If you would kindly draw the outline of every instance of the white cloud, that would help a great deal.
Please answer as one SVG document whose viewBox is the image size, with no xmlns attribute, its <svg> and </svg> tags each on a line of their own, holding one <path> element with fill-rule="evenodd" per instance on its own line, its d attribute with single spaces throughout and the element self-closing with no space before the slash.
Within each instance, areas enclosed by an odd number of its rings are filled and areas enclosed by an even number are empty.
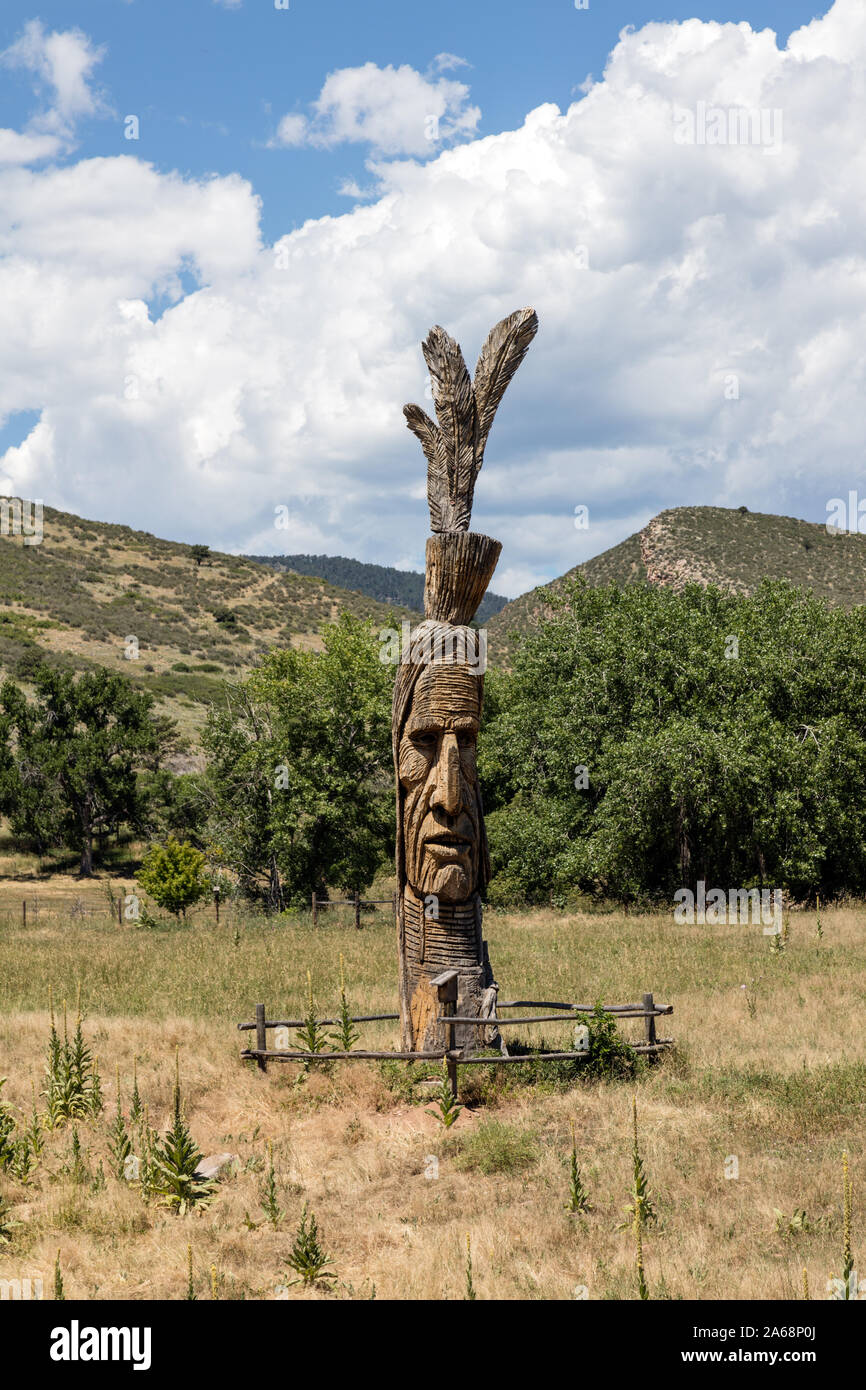
<svg viewBox="0 0 866 1390">
<path fill-rule="evenodd" d="M 49 98 L 30 120 L 23 134 L 7 130 L 0 131 L 0 163 L 25 163 L 55 156 L 71 146 L 77 121 L 106 112 L 103 96 L 90 84 L 93 71 L 104 55 L 105 48 L 95 48 L 88 36 L 79 30 L 47 32 L 39 19 L 28 22 L 16 40 L 0 54 L 0 64 L 11 69 L 23 69 L 33 75 L 37 92 Z"/>
<path fill-rule="evenodd" d="M 331 551 L 389 563 L 420 553 L 427 530 L 424 458 L 400 415 L 404 401 L 423 401 L 426 371 L 417 343 L 432 323 L 444 323 L 462 341 L 471 366 L 490 324 L 519 305 L 534 304 L 542 328 L 496 419 L 476 495 L 474 526 L 505 542 L 494 590 L 524 588 L 618 541 L 664 506 L 703 502 L 824 518 L 826 500 L 863 485 L 862 403 L 866 384 L 866 147 L 865 29 L 859 2 L 838 0 L 827 17 L 794 34 L 786 51 L 745 25 L 655 24 L 622 36 L 601 80 L 564 113 L 549 104 L 530 112 L 520 129 L 457 145 L 429 161 L 378 159 L 378 200 L 305 224 L 270 247 L 260 245 L 255 191 L 239 176 L 196 181 L 160 173 L 129 155 L 39 171 L 14 166 L 0 172 L 0 294 L 7 326 L 0 338 L 0 423 L 14 411 L 39 410 L 42 418 L 26 441 L 0 459 L 0 486 L 79 512 L 229 549 Z M 781 109 L 784 136 L 773 156 L 757 145 L 677 144 L 674 112 L 700 104 Z M 181 297 L 176 277 L 190 268 L 201 288 Z M 147 306 L 161 290 L 174 300 L 157 319 Z M 274 529 L 274 508 L 289 506 L 290 531 Z M 574 529 L 574 507 L 589 506 L 590 529 Z"/>
<path fill-rule="evenodd" d="M 329 74 L 308 116 L 290 112 L 280 120 L 273 145 L 294 146 L 308 144 L 322 149 L 345 143 L 367 143 L 379 155 L 431 155 L 442 143 L 474 135 L 481 115 L 478 107 L 469 105 L 469 89 L 465 84 L 441 77 L 426 76 L 408 65 L 379 67 L 371 61 L 357 67 L 340 69 Z M 437 71 L 464 63 L 451 54 L 440 54 L 434 62 Z"/>
</svg>

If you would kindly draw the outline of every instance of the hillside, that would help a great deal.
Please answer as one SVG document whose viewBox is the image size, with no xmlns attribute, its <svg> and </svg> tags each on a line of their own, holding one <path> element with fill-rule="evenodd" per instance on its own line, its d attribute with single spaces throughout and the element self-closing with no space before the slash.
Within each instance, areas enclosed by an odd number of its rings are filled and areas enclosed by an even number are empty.
<svg viewBox="0 0 866 1390">
<path fill-rule="evenodd" d="M 810 590 L 833 606 L 849 607 L 866 602 L 866 536 L 838 530 L 829 534 L 824 525 L 777 515 L 714 507 L 687 507 L 665 510 L 651 520 L 643 530 L 549 583 L 517 598 L 488 621 L 491 665 L 507 664 L 520 638 L 536 627 L 547 606 L 547 596 L 558 591 L 566 580 L 583 575 L 590 584 L 646 582 L 679 588 L 689 581 L 719 586 L 737 592 L 750 593 L 762 578 L 781 579 Z"/>
<path fill-rule="evenodd" d="M 189 545 L 166 541 L 126 526 L 90 521 L 45 506 L 42 543 L 25 546 L 23 536 L 0 535 L 0 672 L 24 680 L 41 658 L 68 669 L 83 670 L 99 665 L 119 671 L 156 696 L 193 746 L 208 704 L 223 699 L 223 678 L 236 679 L 269 645 L 319 646 L 319 626 L 344 611 L 385 624 L 392 612 L 397 619 L 418 615 L 339 588 L 319 578 L 273 571 L 249 559 L 213 552 L 197 567 Z M 126 655 L 129 637 L 137 638 L 139 656 L 129 660 Z"/>
<path fill-rule="evenodd" d="M 293 571 L 299 574 L 320 577 L 344 589 L 355 591 L 389 605 L 398 604 L 417 611 L 423 611 L 424 574 L 413 571 L 407 571 L 339 556 L 301 554 L 278 556 L 248 556 L 247 558 L 282 571 Z M 509 602 L 504 596 L 488 592 L 479 607 L 475 621 L 483 625 Z"/>
</svg>

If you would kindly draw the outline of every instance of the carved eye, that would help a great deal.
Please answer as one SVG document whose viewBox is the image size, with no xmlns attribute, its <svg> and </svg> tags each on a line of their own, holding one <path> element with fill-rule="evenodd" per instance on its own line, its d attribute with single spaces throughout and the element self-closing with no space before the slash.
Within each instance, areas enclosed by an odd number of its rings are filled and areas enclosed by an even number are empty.
<svg viewBox="0 0 866 1390">
<path fill-rule="evenodd" d="M 476 745 L 476 737 L 474 733 L 466 731 L 462 732 L 457 735 L 458 746 L 462 749 L 474 749 Z"/>
<path fill-rule="evenodd" d="M 434 753 L 437 743 L 437 736 L 432 733 L 427 733 L 419 732 L 411 736 L 411 740 L 414 746 L 420 751 L 424 753 Z"/>
</svg>

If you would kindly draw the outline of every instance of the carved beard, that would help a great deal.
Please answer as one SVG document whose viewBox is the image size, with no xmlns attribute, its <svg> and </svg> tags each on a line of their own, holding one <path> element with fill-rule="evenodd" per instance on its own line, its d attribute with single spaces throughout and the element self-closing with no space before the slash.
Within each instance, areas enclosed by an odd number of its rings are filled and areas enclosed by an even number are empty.
<svg viewBox="0 0 866 1390">
<path fill-rule="evenodd" d="M 475 742 L 480 714 L 479 678 L 462 665 L 430 666 L 418 680 L 399 746 L 399 774 L 403 795 L 402 811 L 406 877 L 418 896 L 432 895 L 449 904 L 467 900 L 478 887 L 481 823 L 481 813 L 475 758 Z"/>
</svg>

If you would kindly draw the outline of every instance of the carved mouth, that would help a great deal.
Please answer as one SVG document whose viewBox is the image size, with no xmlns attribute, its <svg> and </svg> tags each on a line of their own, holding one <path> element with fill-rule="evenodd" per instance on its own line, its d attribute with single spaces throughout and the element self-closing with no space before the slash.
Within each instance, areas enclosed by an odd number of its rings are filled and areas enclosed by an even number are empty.
<svg viewBox="0 0 866 1390">
<path fill-rule="evenodd" d="M 470 846 L 471 842 L 465 837 L 455 833 L 447 832 L 441 832 L 435 835 L 427 837 L 426 842 L 429 845 L 440 846 L 444 848 L 461 849 Z"/>
</svg>

